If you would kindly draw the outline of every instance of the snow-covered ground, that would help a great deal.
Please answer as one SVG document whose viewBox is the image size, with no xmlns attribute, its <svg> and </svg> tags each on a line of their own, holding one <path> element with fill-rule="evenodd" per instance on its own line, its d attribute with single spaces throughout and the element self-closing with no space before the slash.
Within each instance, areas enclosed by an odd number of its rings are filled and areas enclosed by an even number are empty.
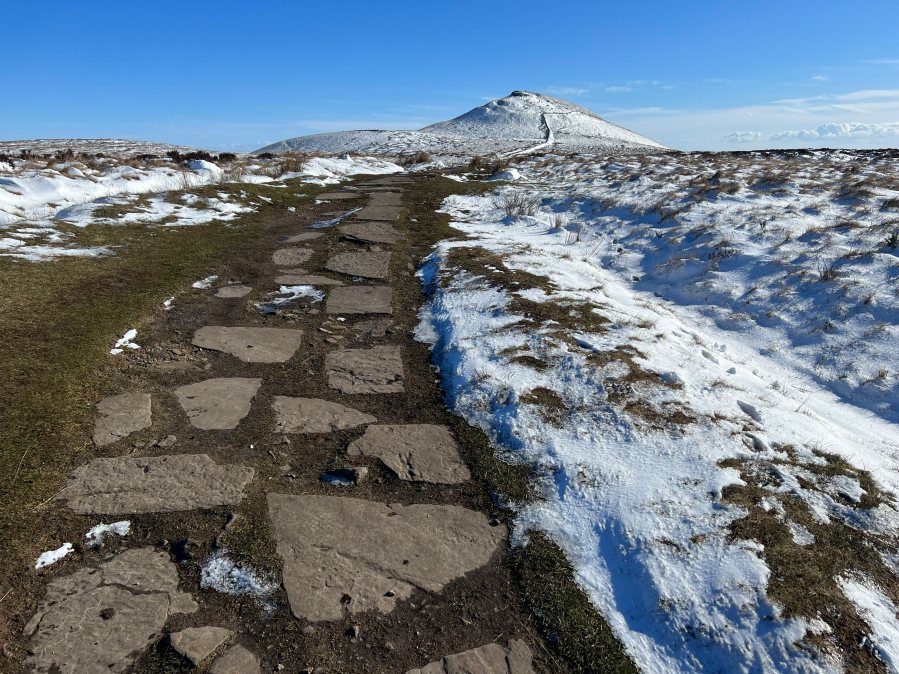
<svg viewBox="0 0 899 674">
<path fill-rule="evenodd" d="M 450 197 L 443 206 L 468 239 L 441 243 L 421 271 L 429 295 L 417 336 L 431 342 L 452 409 L 486 430 L 504 456 L 534 465 L 540 475 L 542 499 L 518 506 L 516 537 L 524 543 L 531 528 L 545 531 L 563 548 L 576 569 L 578 580 L 640 667 L 646 672 L 805 672 L 859 670 L 859 659 L 879 657 L 893 672 L 899 657 L 896 635 L 899 456 L 896 355 L 899 351 L 899 172 L 889 154 L 817 152 L 787 155 L 645 155 L 604 159 L 549 157 L 517 165 L 521 178 L 484 197 Z M 811 612 L 796 595 L 825 591 Z"/>
<path fill-rule="evenodd" d="M 0 255 L 37 261 L 66 256 L 93 256 L 110 253 L 103 247 L 79 247 L 71 243 L 72 236 L 61 225 L 80 227 L 96 224 L 156 223 L 166 226 L 184 226 L 216 221 L 227 221 L 253 209 L 252 204 L 238 203 L 223 192 L 216 197 L 205 197 L 189 193 L 193 188 L 226 182 L 282 184 L 285 180 L 295 179 L 318 185 L 336 184 L 350 176 L 402 172 L 402 167 L 382 159 L 370 157 L 309 158 L 287 172 L 281 160 L 239 160 L 221 167 L 208 161 L 193 159 L 183 164 L 159 158 L 78 156 L 65 161 L 26 157 L 0 162 Z M 130 207 L 114 219 L 98 217 L 94 213 L 102 207 L 117 205 Z M 183 192 L 173 201 L 166 193 L 171 191 Z"/>
</svg>

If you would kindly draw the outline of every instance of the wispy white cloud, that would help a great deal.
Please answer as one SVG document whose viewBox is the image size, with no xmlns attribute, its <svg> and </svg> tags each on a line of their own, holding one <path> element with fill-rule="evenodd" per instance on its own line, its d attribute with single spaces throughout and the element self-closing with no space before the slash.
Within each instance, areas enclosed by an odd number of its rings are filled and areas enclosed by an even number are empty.
<svg viewBox="0 0 899 674">
<path fill-rule="evenodd" d="M 817 74 L 813 76 L 812 75 L 811 80 L 815 82 L 824 82 L 829 81 L 830 77 L 826 75 L 822 74 Z"/>
<path fill-rule="evenodd" d="M 899 89 L 881 89 L 843 92 L 804 98 L 786 99 L 739 107 L 716 108 L 616 107 L 596 112 L 610 120 L 671 147 L 686 149 L 725 149 L 737 142 L 750 149 L 776 146 L 829 145 L 848 147 L 879 147 L 896 145 L 899 135 L 895 130 L 899 122 Z M 750 129 L 759 135 L 753 138 L 733 129 Z"/>
<path fill-rule="evenodd" d="M 618 86 L 614 85 L 605 87 L 604 91 L 610 93 L 625 93 L 632 92 L 634 89 L 630 86 Z"/>
<path fill-rule="evenodd" d="M 899 138 L 899 123 L 870 124 L 857 122 L 832 122 L 821 125 L 814 129 L 804 129 L 784 131 L 772 135 L 771 140 L 779 141 L 786 140 L 844 139 Z"/>
<path fill-rule="evenodd" d="M 899 58 L 882 58 L 880 59 L 874 59 L 864 60 L 863 63 L 875 65 L 899 65 Z"/>
<path fill-rule="evenodd" d="M 751 143 L 759 141 L 762 138 L 763 134 L 756 131 L 735 131 L 724 136 L 722 140 L 729 143 Z"/>
<path fill-rule="evenodd" d="M 546 89 L 547 93 L 557 96 L 578 96 L 583 95 L 589 92 L 589 88 L 569 86 L 551 86 Z"/>
</svg>

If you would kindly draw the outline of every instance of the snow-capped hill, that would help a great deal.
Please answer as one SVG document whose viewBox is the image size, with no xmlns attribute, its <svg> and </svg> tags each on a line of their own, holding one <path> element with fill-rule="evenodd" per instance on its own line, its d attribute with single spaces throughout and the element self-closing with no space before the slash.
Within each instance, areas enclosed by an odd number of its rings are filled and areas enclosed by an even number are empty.
<svg viewBox="0 0 899 674">
<path fill-rule="evenodd" d="M 426 127 L 423 132 L 472 138 L 485 138 L 542 141 L 553 139 L 556 143 L 589 146 L 598 146 L 626 144 L 644 145 L 659 148 L 663 147 L 648 138 L 606 121 L 588 109 L 563 100 L 541 94 L 523 91 L 514 91 L 509 96 L 489 102 L 453 119 Z"/>
<path fill-rule="evenodd" d="M 303 136 L 280 141 L 259 149 L 256 153 L 296 151 L 306 152 L 380 154 L 393 155 L 423 150 L 439 155 L 512 154 L 553 146 L 571 150 L 601 150 L 606 152 L 641 153 L 665 148 L 650 139 L 604 120 L 590 110 L 566 101 L 537 93 L 514 91 L 507 97 L 492 101 L 451 120 L 437 123 L 416 131 L 391 131 L 361 130 Z"/>
</svg>

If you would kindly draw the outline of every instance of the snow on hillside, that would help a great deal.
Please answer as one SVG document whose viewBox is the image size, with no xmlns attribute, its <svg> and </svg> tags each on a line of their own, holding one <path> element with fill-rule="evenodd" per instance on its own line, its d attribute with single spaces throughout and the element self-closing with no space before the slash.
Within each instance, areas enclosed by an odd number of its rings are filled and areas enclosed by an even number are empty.
<svg viewBox="0 0 899 674">
<path fill-rule="evenodd" d="M 638 134 L 608 122 L 584 108 L 556 98 L 535 93 L 516 91 L 509 96 L 478 107 L 457 118 L 429 126 L 417 131 L 392 131 L 360 130 L 302 136 L 277 142 L 260 149 L 256 153 L 293 151 L 334 153 L 351 152 L 392 155 L 424 151 L 445 157 L 463 155 L 510 154 L 537 145 L 553 144 L 569 150 L 602 148 L 607 151 L 644 152 L 661 148 L 657 143 Z"/>
<path fill-rule="evenodd" d="M 574 161 L 551 157 L 518 165 L 522 178 L 484 197 L 449 197 L 443 207 L 467 239 L 441 243 L 421 271 L 429 295 L 417 336 L 431 343 L 451 408 L 487 432 L 503 456 L 531 464 L 540 476 L 543 500 L 518 505 L 516 538 L 525 543 L 529 529 L 544 530 L 562 547 L 575 567 L 578 580 L 644 672 L 795 672 L 868 671 L 899 660 L 892 607 L 898 605 L 899 379 L 895 356 L 899 351 L 899 172 L 888 154 L 820 151 L 804 155 L 651 155 Z"/>
<path fill-rule="evenodd" d="M 443 135 L 452 135 L 473 138 L 498 138 L 535 141 L 544 141 L 550 133 L 556 144 L 583 147 L 600 147 L 636 145 L 658 149 L 662 146 L 643 136 L 608 122 L 586 108 L 549 96 L 523 91 L 516 91 L 507 97 L 489 102 L 451 120 L 426 127 L 421 131 Z"/>
<path fill-rule="evenodd" d="M 92 256 L 108 253 L 103 247 L 80 248 L 67 243 L 72 236 L 60 228 L 66 224 L 81 227 L 96 223 L 163 222 L 168 226 L 179 226 L 231 219 L 253 207 L 227 202 L 226 197 L 201 198 L 189 193 L 191 189 L 220 182 L 275 183 L 292 179 L 319 185 L 336 184 L 350 176 L 365 174 L 380 175 L 404 171 L 399 165 L 371 157 L 312 158 L 287 171 L 280 160 L 235 161 L 223 168 L 209 161 L 194 158 L 183 164 L 157 158 L 124 157 L 99 159 L 79 156 L 65 161 L 27 156 L 0 163 L 0 255 L 32 260 L 42 260 L 65 256 Z M 94 212 L 102 206 L 130 206 L 132 210 L 113 222 L 94 218 Z M 173 203 L 162 197 L 144 198 L 144 204 L 136 204 L 139 195 L 159 194 L 171 191 L 187 191 L 179 197 L 182 203 Z"/>
</svg>

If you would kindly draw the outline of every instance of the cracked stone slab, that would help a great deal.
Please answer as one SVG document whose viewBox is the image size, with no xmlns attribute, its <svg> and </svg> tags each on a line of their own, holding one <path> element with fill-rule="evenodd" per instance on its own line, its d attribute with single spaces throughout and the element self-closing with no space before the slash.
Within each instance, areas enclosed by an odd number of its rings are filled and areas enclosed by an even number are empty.
<svg viewBox="0 0 899 674">
<path fill-rule="evenodd" d="M 99 447 L 114 443 L 134 432 L 148 428 L 152 425 L 151 400 L 151 395 L 147 393 L 127 393 L 106 398 L 97 403 L 96 407 L 98 415 L 95 421 L 93 437 L 94 443 Z"/>
<path fill-rule="evenodd" d="M 230 630 L 224 628 L 211 626 L 187 628 L 169 635 L 170 644 L 174 650 L 194 664 L 198 665 L 235 634 Z"/>
<path fill-rule="evenodd" d="M 402 208 L 398 206 L 378 206 L 370 205 L 364 207 L 353 215 L 354 219 L 359 220 L 388 221 L 395 221 L 399 219 Z"/>
<path fill-rule="evenodd" d="M 289 244 L 306 242 L 317 239 L 323 236 L 323 233 L 319 232 L 303 232 L 286 238 L 284 242 Z"/>
<path fill-rule="evenodd" d="M 272 256 L 272 260 L 274 264 L 282 266 L 301 266 L 310 260 L 314 252 L 312 249 L 303 247 L 292 247 L 276 250 Z"/>
<path fill-rule="evenodd" d="M 258 674 L 261 672 L 259 659 L 257 656 L 242 645 L 237 644 L 233 646 L 217 659 L 214 662 L 209 670 L 209 674 Z"/>
<path fill-rule="evenodd" d="M 332 289 L 327 296 L 326 310 L 327 314 L 392 314 L 392 288 L 384 286 L 347 286 Z"/>
<path fill-rule="evenodd" d="M 158 637 L 171 614 L 196 611 L 197 605 L 189 595 L 178 592 L 178 573 L 167 553 L 146 547 L 128 550 L 95 567 L 82 568 L 69 575 L 52 578 L 48 583 L 44 599 L 23 632 L 30 640 L 26 665 L 34 672 L 61 674 L 102 674 L 124 672 Z"/>
<path fill-rule="evenodd" d="M 252 290 L 252 287 L 239 284 L 225 286 L 218 289 L 215 296 L 220 298 L 231 299 L 235 299 L 242 298 L 249 294 Z"/>
<path fill-rule="evenodd" d="M 275 283 L 288 286 L 297 285 L 330 286 L 343 286 L 342 282 L 338 280 L 323 276 L 310 274 L 302 274 L 298 275 L 290 274 L 285 274 L 275 278 Z"/>
<path fill-rule="evenodd" d="M 524 641 L 510 638 L 507 649 L 496 643 L 489 644 L 460 653 L 447 656 L 418 669 L 409 670 L 406 674 L 534 674 L 531 651 Z"/>
<path fill-rule="evenodd" d="M 345 615 L 374 610 L 386 613 L 392 611 L 397 601 L 408 599 L 417 588 L 436 594 L 450 582 L 488 563 L 505 535 L 504 526 L 491 527 L 482 513 L 456 506 L 420 505 L 389 505 L 358 499 L 329 496 L 268 494 L 269 515 L 274 526 L 277 550 L 283 561 L 283 580 L 292 612 L 297 617 L 312 621 L 337 620 Z"/>
<path fill-rule="evenodd" d="M 300 346 L 303 334 L 301 330 L 281 328 L 206 326 L 195 331 L 192 344 L 201 348 L 228 353 L 247 363 L 276 363 L 288 361 Z"/>
<path fill-rule="evenodd" d="M 468 467 L 460 460 L 457 443 L 446 426 L 426 424 L 392 425 L 368 425 L 363 436 L 353 441 L 347 449 L 348 456 L 363 456 L 376 457 L 402 480 L 443 484 L 460 483 L 469 480 L 471 476 Z"/>
<path fill-rule="evenodd" d="M 179 403 L 188 416 L 190 422 L 193 426 L 202 430 L 233 430 L 250 411 L 251 403 L 262 382 L 261 378 L 215 378 L 176 388 L 175 393 Z"/>
<path fill-rule="evenodd" d="M 329 385 L 343 393 L 352 394 L 375 393 L 398 393 L 404 391 L 404 378 L 401 351 L 399 347 L 381 346 L 368 349 L 344 349 L 327 353 L 325 362 Z"/>
<path fill-rule="evenodd" d="M 346 224 L 339 227 L 339 231 L 347 238 L 364 242 L 373 243 L 394 244 L 404 237 L 389 223 L 383 222 L 371 221 L 369 222 L 358 222 Z"/>
<path fill-rule="evenodd" d="M 244 497 L 244 490 L 253 478 L 253 468 L 230 464 L 218 464 L 205 454 L 190 455 L 172 455 L 153 457 L 132 457 L 98 458 L 76 469 L 57 498 L 67 501 L 68 508 L 78 513 L 112 515 L 183 511 L 210 508 L 240 503 Z"/>
<path fill-rule="evenodd" d="M 334 402 L 318 399 L 274 396 L 273 408 L 276 416 L 275 433 L 329 433 L 377 422 L 377 417 Z"/>
<path fill-rule="evenodd" d="M 328 270 L 353 276 L 368 278 L 382 279 L 387 278 L 390 258 L 390 253 L 382 251 L 353 251 L 338 254 L 330 258 L 324 267 Z"/>
</svg>

